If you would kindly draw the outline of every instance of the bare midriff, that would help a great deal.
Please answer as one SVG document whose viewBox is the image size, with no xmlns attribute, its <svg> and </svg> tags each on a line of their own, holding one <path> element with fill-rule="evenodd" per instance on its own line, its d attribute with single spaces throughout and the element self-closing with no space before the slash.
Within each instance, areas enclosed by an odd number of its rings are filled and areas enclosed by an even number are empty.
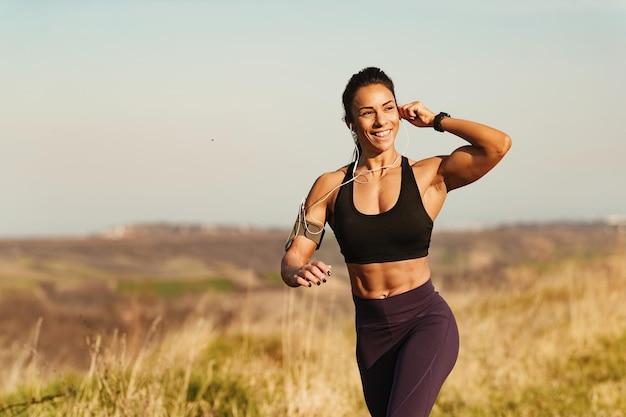
<svg viewBox="0 0 626 417">
<path fill-rule="evenodd" d="M 348 271 L 350 276 L 352 291 L 355 295 L 362 298 L 381 299 L 404 293 L 418 287 L 427 282 L 430 278 L 430 270 L 428 262 L 428 257 L 392 262 L 365 264 L 347 264 Z"/>
</svg>

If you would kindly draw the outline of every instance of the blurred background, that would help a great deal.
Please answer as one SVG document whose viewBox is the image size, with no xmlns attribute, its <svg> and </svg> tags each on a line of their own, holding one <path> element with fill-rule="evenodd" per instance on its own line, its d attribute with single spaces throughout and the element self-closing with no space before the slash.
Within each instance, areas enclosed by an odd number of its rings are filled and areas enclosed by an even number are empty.
<svg viewBox="0 0 626 417">
<path fill-rule="evenodd" d="M 451 193 L 436 223 L 429 259 L 435 284 L 455 312 L 461 333 L 461 354 L 435 405 L 432 416 L 518 416 L 625 417 L 626 403 L 626 195 L 623 191 L 626 143 L 620 115 L 626 107 L 626 5 L 622 0 L 434 1 L 180 1 L 0 1 L 0 414 L 11 416 L 267 416 L 314 417 L 367 415 L 354 356 L 354 316 L 349 280 L 333 234 L 329 230 L 316 256 L 333 265 L 333 278 L 319 288 L 291 289 L 283 285 L 278 268 L 300 202 L 318 176 L 350 162 L 353 142 L 342 120 L 341 94 L 350 76 L 366 66 L 379 66 L 394 80 L 399 103 L 420 100 L 433 110 L 495 126 L 511 135 L 514 145 L 503 161 L 480 181 Z M 413 160 L 451 152 L 464 143 L 453 136 L 403 124 L 396 147 Z"/>
</svg>

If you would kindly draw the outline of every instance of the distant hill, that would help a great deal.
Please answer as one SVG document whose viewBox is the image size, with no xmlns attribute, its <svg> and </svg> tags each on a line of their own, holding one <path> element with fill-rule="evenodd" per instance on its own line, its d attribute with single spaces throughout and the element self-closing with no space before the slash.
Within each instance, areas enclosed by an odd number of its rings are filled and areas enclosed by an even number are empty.
<svg viewBox="0 0 626 417">
<path fill-rule="evenodd" d="M 168 276 L 168 265 L 185 259 L 189 263 L 196 263 L 196 271 L 204 269 L 220 275 L 231 268 L 251 270 L 260 285 L 268 275 L 277 274 L 288 230 L 185 224 L 152 223 L 120 226 L 96 235 L 77 238 L 17 239 L 0 239 L 0 261 L 9 262 L 27 258 L 35 265 L 39 263 L 38 272 L 45 274 L 46 270 L 41 264 L 56 259 L 61 259 L 65 262 L 77 262 L 100 275 L 129 276 Z M 521 224 L 466 231 L 434 231 L 430 253 L 432 273 L 450 285 L 466 285 L 469 279 L 473 285 L 497 285 L 506 266 L 523 262 L 547 262 L 574 256 L 588 257 L 614 250 L 626 236 L 620 224 L 586 223 Z M 328 229 L 322 246 L 315 256 L 336 267 L 343 265 L 343 259 L 332 231 Z M 78 278 L 87 273 L 74 272 Z"/>
<path fill-rule="evenodd" d="M 40 343 L 50 357 L 83 367 L 90 363 L 84 347 L 85 335 L 110 332 L 114 329 L 140 335 L 157 316 L 164 317 L 163 326 L 178 327 L 191 312 L 200 308 L 219 326 L 226 326 L 246 310 L 256 317 L 274 317 L 282 311 L 281 300 L 287 289 L 281 282 L 279 268 L 288 230 L 157 224 L 128 226 L 114 233 L 73 238 L 19 239 L 0 239 L 0 344 L 25 343 L 38 320 L 42 320 Z M 626 253 L 626 235 L 616 225 L 586 224 L 515 225 L 473 231 L 439 231 L 433 235 L 430 257 L 433 280 L 440 291 L 505 287 L 512 280 L 506 269 L 516 265 L 536 265 L 543 268 L 559 262 L 578 258 L 586 260 L 617 252 Z M 320 303 L 340 299 L 332 308 L 351 309 L 349 282 L 342 256 L 332 232 L 328 229 L 322 246 L 315 256 L 334 266 L 333 281 L 322 290 L 333 297 L 320 297 Z"/>
</svg>

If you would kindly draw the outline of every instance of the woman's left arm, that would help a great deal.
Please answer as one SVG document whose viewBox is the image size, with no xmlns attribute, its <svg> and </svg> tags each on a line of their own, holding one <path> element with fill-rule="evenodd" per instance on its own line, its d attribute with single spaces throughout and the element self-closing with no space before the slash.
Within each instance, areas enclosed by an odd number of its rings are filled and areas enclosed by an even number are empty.
<svg viewBox="0 0 626 417">
<path fill-rule="evenodd" d="M 438 176 L 444 181 L 447 191 L 462 187 L 479 179 L 494 167 L 504 156 L 510 148 L 512 143 L 511 139 L 506 133 L 491 127 L 476 122 L 448 117 L 442 117 L 439 126 L 442 130 L 454 134 L 470 143 L 457 149 L 449 155 L 442 158 L 438 171 Z M 400 117 L 405 119 L 417 127 L 433 127 L 436 114 L 417 101 L 407 104 L 398 106 Z"/>
<path fill-rule="evenodd" d="M 469 145 L 460 147 L 442 160 L 439 169 L 439 174 L 445 182 L 447 191 L 462 187 L 479 179 L 499 163 L 510 148 L 512 143 L 511 139 L 506 133 L 491 127 L 476 122 L 448 117 L 443 117 L 440 125 L 443 130 L 453 134 L 467 141 Z"/>
</svg>

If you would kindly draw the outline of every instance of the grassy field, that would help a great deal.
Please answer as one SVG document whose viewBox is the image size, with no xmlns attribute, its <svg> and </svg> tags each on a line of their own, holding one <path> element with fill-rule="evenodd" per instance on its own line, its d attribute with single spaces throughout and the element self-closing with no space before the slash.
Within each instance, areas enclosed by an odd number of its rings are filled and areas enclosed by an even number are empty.
<svg viewBox="0 0 626 417">
<path fill-rule="evenodd" d="M 345 275 L 338 271 L 334 281 L 320 288 L 294 290 L 277 285 L 275 268 L 260 261 L 265 257 L 240 250 L 245 240 L 232 239 L 233 248 L 239 248 L 239 260 L 207 257 L 201 241 L 182 239 L 165 247 L 146 242 L 6 242 L 0 245 L 0 323 L 3 327 L 0 349 L 0 416 L 366 416 L 354 355 L 353 309 Z M 461 332 L 460 359 L 442 390 L 432 416 L 513 416 L 622 417 L 626 415 L 626 260 L 625 236 L 594 229 L 552 230 L 520 228 L 439 236 L 440 249 L 433 254 L 434 283 L 455 311 Z M 282 236 L 269 234 L 263 250 L 279 250 Z M 231 255 L 223 242 L 220 250 Z"/>
</svg>

